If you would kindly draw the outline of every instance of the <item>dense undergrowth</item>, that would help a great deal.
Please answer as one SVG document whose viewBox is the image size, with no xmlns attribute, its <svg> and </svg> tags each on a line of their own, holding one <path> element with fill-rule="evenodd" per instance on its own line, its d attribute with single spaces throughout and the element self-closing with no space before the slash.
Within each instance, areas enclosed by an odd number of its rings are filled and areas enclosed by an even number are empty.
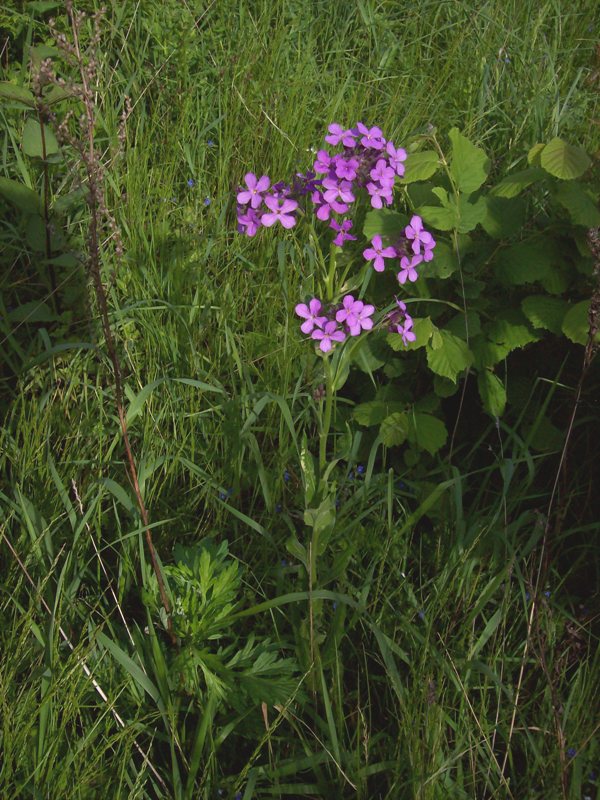
<svg viewBox="0 0 600 800">
<path fill-rule="evenodd" d="M 598 739 L 598 467 L 600 378 L 586 311 L 565 336 L 563 316 L 598 292 L 587 228 L 598 227 L 598 13 L 593 2 L 370 2 L 166 2 L 110 4 L 100 21 L 94 130 L 106 205 L 99 249 L 110 323 L 124 384 L 126 421 L 139 484 L 169 595 L 165 610 L 132 483 L 117 410 L 118 393 L 89 262 L 89 185 L 76 146 L 80 105 L 54 150 L 53 135 L 72 102 L 58 97 L 41 146 L 34 105 L 4 88 L 1 116 L 0 478 L 0 796 L 8 798 L 450 798 L 596 798 L 600 763 Z M 250 169 L 284 177 L 308 166 L 330 122 L 384 124 L 395 142 L 451 152 L 450 129 L 457 127 L 490 156 L 485 187 L 526 168 L 533 147 L 560 137 L 590 154 L 577 197 L 547 183 L 521 186 L 528 220 L 505 240 L 477 229 L 469 252 L 483 279 L 466 294 L 462 271 L 439 273 L 418 296 L 435 324 L 460 338 L 457 321 L 435 314 L 436 293 L 492 325 L 498 307 L 517 314 L 527 333 L 493 363 L 464 364 L 451 379 L 431 375 L 422 351 L 376 353 L 353 367 L 337 396 L 326 457 L 344 453 L 328 474 L 329 498 L 319 495 L 319 442 L 323 361 L 299 332 L 293 309 L 315 283 L 315 244 L 279 229 L 249 239 L 236 233 L 235 191 Z M 1 80 L 28 91 L 47 56 L 61 63 L 47 22 L 73 41 L 63 3 L 33 2 L 0 12 Z M 535 229 L 535 254 L 550 240 L 577 276 L 532 278 L 526 292 L 487 267 L 487 246 L 513 248 Z M 436 445 L 384 443 L 365 404 L 399 400 L 448 430 Z M 306 513 L 315 497 L 324 503 L 328 542 L 311 554 Z M 535 326 L 522 305 L 530 289 L 561 309 L 560 319 Z M 502 386 L 502 409 L 484 401 L 477 370 Z M 92 20 L 81 21 L 82 49 L 94 38 Z M 63 64 L 56 72 L 77 80 L 77 69 Z"/>
</svg>

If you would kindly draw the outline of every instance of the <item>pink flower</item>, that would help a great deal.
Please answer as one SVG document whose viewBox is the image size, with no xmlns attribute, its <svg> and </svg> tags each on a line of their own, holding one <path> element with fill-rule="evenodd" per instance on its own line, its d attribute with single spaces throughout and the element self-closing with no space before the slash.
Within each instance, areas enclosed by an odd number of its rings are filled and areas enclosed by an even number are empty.
<svg viewBox="0 0 600 800">
<path fill-rule="evenodd" d="M 380 150 L 384 149 L 386 143 L 380 128 L 376 126 L 369 128 L 360 122 L 357 125 L 357 130 L 362 136 L 360 142 L 364 148 L 371 149 Z"/>
<path fill-rule="evenodd" d="M 246 174 L 244 179 L 248 190 L 241 190 L 237 196 L 237 201 L 243 205 L 250 203 L 252 209 L 258 208 L 261 204 L 263 200 L 263 195 L 268 189 L 270 185 L 270 181 L 269 177 L 264 175 L 258 180 L 252 172 Z"/>
<path fill-rule="evenodd" d="M 381 185 L 377 183 L 369 182 L 366 187 L 371 197 L 371 204 L 373 208 L 382 209 L 384 199 L 388 206 L 391 204 L 393 198 L 392 193 L 392 187 L 388 185 Z"/>
<path fill-rule="evenodd" d="M 410 224 L 405 229 L 405 234 L 407 239 L 412 240 L 412 249 L 414 254 L 417 255 L 421 253 L 421 244 L 425 250 L 432 250 L 435 246 L 435 242 L 431 234 L 423 229 L 422 218 L 415 214 L 411 219 Z M 432 255 L 424 260 L 431 260 L 434 256 Z"/>
<path fill-rule="evenodd" d="M 304 304 L 298 304 L 295 308 L 295 313 L 306 321 L 301 326 L 301 331 L 306 334 L 311 333 L 315 327 L 321 328 L 327 321 L 327 317 L 320 314 L 322 307 L 321 301 L 317 298 L 312 298 L 308 305 Z"/>
<path fill-rule="evenodd" d="M 407 152 L 402 148 L 396 148 L 392 142 L 388 142 L 386 146 L 386 151 L 388 155 L 388 160 L 390 165 L 395 171 L 397 175 L 401 177 L 404 175 L 405 169 L 403 162 L 407 159 Z"/>
<path fill-rule="evenodd" d="M 374 168 L 370 170 L 370 175 L 373 181 L 379 182 L 382 186 L 391 187 L 394 185 L 395 173 L 394 169 L 390 168 L 386 160 L 384 159 L 378 159 Z"/>
<path fill-rule="evenodd" d="M 373 261 L 373 266 L 376 271 L 380 272 L 384 271 L 385 265 L 384 258 L 392 258 L 397 256 L 395 248 L 390 246 L 383 249 L 382 239 L 380 235 L 375 235 L 372 240 L 372 247 L 363 251 L 364 258 L 368 261 Z"/>
<path fill-rule="evenodd" d="M 325 323 L 322 329 L 314 330 L 313 331 L 310 337 L 320 342 L 319 346 L 322 352 L 329 352 L 332 348 L 334 342 L 341 342 L 345 340 L 346 335 L 342 330 L 338 329 L 337 322 L 333 321 L 330 321 Z"/>
<path fill-rule="evenodd" d="M 418 274 L 415 268 L 417 266 L 423 261 L 423 255 L 417 255 L 410 259 L 406 256 L 402 257 L 400 261 L 401 269 L 397 276 L 399 283 L 404 284 L 408 280 L 411 282 L 415 282 L 418 278 Z"/>
<path fill-rule="evenodd" d="M 342 302 L 343 306 L 336 314 L 336 322 L 345 322 L 352 336 L 359 336 L 362 330 L 370 330 L 373 326 L 373 321 L 370 317 L 374 314 L 375 309 L 373 305 L 365 305 L 361 300 L 355 300 L 351 294 L 344 297 Z"/>
<path fill-rule="evenodd" d="M 266 197 L 264 202 L 272 213 L 264 213 L 261 218 L 261 222 L 265 227 L 270 227 L 279 221 L 283 227 L 288 229 L 292 227 L 296 224 L 296 219 L 290 212 L 294 211 L 298 206 L 297 202 L 293 200 L 287 199 L 280 201 L 273 197 Z"/>
</svg>

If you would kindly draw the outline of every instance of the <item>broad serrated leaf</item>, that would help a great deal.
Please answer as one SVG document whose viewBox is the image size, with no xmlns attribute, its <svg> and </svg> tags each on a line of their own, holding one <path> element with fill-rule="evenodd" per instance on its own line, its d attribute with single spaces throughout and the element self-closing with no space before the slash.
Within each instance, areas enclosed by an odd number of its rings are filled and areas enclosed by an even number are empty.
<svg viewBox="0 0 600 800">
<path fill-rule="evenodd" d="M 28 89 L 9 82 L 4 82 L 0 82 L 0 98 L 6 100 L 19 102 L 31 108 L 35 108 L 35 99 L 33 93 Z"/>
<path fill-rule="evenodd" d="M 464 341 L 460 338 L 444 330 L 437 331 L 441 341 L 438 346 L 434 348 L 433 344 L 428 344 L 426 349 L 428 365 L 433 372 L 456 383 L 457 376 L 473 363 L 473 355 Z"/>
<path fill-rule="evenodd" d="M 558 185 L 554 193 L 554 197 L 563 207 L 567 209 L 572 220 L 575 224 L 584 226 L 588 228 L 600 226 L 600 211 L 596 203 L 584 185 L 577 181 L 573 180 Z"/>
<path fill-rule="evenodd" d="M 405 404 L 398 401 L 373 400 L 357 405 L 353 410 L 353 417 L 360 425 L 369 426 L 381 424 L 389 415 L 403 411 Z"/>
<path fill-rule="evenodd" d="M 440 166 L 439 157 L 435 151 L 423 151 L 409 154 L 405 163 L 405 171 L 404 176 L 399 180 L 403 184 L 409 184 L 414 182 L 427 180 L 432 177 Z"/>
<path fill-rule="evenodd" d="M 469 194 L 479 189 L 486 179 L 489 169 L 490 162 L 484 150 L 475 145 L 456 128 L 452 128 L 448 134 L 452 144 L 452 150 L 450 170 L 458 189 L 462 192 Z"/>
<path fill-rule="evenodd" d="M 465 340 L 477 336 L 481 331 L 481 326 L 479 314 L 473 310 L 468 310 L 466 315 L 462 313 L 457 314 L 452 318 L 448 322 L 443 328 L 449 332 Z"/>
<path fill-rule="evenodd" d="M 540 337 L 530 329 L 526 317 L 518 310 L 511 310 L 506 312 L 487 326 L 484 332 L 488 336 L 489 340 L 505 347 L 510 351 L 523 347 L 532 342 L 538 341 Z"/>
<path fill-rule="evenodd" d="M 437 240 L 434 252 L 434 257 L 432 261 L 422 265 L 426 272 L 426 277 L 438 277 L 444 279 L 448 277 L 458 270 L 458 262 L 455 254 L 452 248 L 445 242 Z"/>
<path fill-rule="evenodd" d="M 459 233 L 467 233 L 473 230 L 484 221 L 488 212 L 486 202 L 484 197 L 480 197 L 477 201 L 473 202 L 469 201 L 465 196 L 459 196 L 457 206 L 457 217 L 458 221 L 456 226 Z"/>
<path fill-rule="evenodd" d="M 409 425 L 408 419 L 406 413 L 400 412 L 395 412 L 384 419 L 380 428 L 379 435 L 383 443 L 387 446 L 394 446 L 403 444 L 407 437 Z"/>
<path fill-rule="evenodd" d="M 25 154 L 31 157 L 46 158 L 59 152 L 59 146 L 55 135 L 51 128 L 46 125 L 41 125 L 35 118 L 31 117 L 27 119 L 24 127 L 22 137 L 22 147 Z"/>
<path fill-rule="evenodd" d="M 587 344 L 589 333 L 589 316 L 590 300 L 585 300 L 571 307 L 567 312 L 562 323 L 562 331 L 572 342 L 583 345 Z"/>
<path fill-rule="evenodd" d="M 35 214 L 40 212 L 41 208 L 40 198 L 36 192 L 23 184 L 14 180 L 8 178 L 0 177 L 0 194 L 13 205 L 23 212 Z"/>
<path fill-rule="evenodd" d="M 511 349 L 507 346 L 493 342 L 481 334 L 469 343 L 474 357 L 474 365 L 480 370 L 494 366 L 506 358 Z"/>
<path fill-rule="evenodd" d="M 515 235 L 524 226 L 526 206 L 524 201 L 520 198 L 512 198 L 488 196 L 486 200 L 486 214 L 481 223 L 485 231 L 492 237 L 496 239 L 508 238 Z"/>
<path fill-rule="evenodd" d="M 413 331 L 416 337 L 415 342 L 409 342 L 405 345 L 400 334 L 396 333 L 389 333 L 386 338 L 387 342 L 392 349 L 397 352 L 408 350 L 416 350 L 426 345 L 432 335 L 434 328 L 430 318 L 415 318 L 413 321 Z"/>
<path fill-rule="evenodd" d="M 438 375 L 434 375 L 433 387 L 436 395 L 441 398 L 449 397 L 455 394 L 458 389 L 458 385 L 448 379 Z"/>
<path fill-rule="evenodd" d="M 553 176 L 566 180 L 580 177 L 588 168 L 592 162 L 586 152 L 580 148 L 569 144 L 558 137 L 554 137 L 541 151 L 540 162 L 542 167 Z"/>
<path fill-rule="evenodd" d="M 499 377 L 489 370 L 486 369 L 478 373 L 478 388 L 484 409 L 493 417 L 500 417 L 504 412 L 506 404 L 506 390 L 502 382 Z"/>
<path fill-rule="evenodd" d="M 537 143 L 532 146 L 528 152 L 527 159 L 529 165 L 539 166 L 541 153 L 545 147 L 545 143 Z"/>
<path fill-rule="evenodd" d="M 388 240 L 397 240 L 402 234 L 408 222 L 408 218 L 404 215 L 398 213 L 387 209 L 375 209 L 370 211 L 366 214 L 363 229 L 363 234 L 368 240 L 372 240 L 375 235 L 379 235 Z"/>
<path fill-rule="evenodd" d="M 553 264 L 557 257 L 556 250 L 552 242 L 542 239 L 518 243 L 501 252 L 495 266 L 496 275 L 503 282 L 514 285 L 523 285 L 543 280 L 550 274 Z"/>
<path fill-rule="evenodd" d="M 439 230 L 449 231 L 456 227 L 458 220 L 454 209 L 445 208 L 441 206 L 423 206 L 417 209 L 417 213 L 421 216 L 426 223 Z"/>
<path fill-rule="evenodd" d="M 416 412 L 408 416 L 408 437 L 409 441 L 433 455 L 446 443 L 448 435 L 447 430 L 443 422 L 435 416 L 426 413 Z"/>
<path fill-rule="evenodd" d="M 521 304 L 522 309 L 526 317 L 535 328 L 540 328 L 551 331 L 552 333 L 559 334 L 562 329 L 562 323 L 568 308 L 567 302 L 560 298 L 556 297 L 550 297 L 546 295 L 533 295 L 524 299 Z"/>
<path fill-rule="evenodd" d="M 505 176 L 497 185 L 490 190 L 490 195 L 509 199 L 517 196 L 525 188 L 546 176 L 544 170 L 536 167 L 532 167 Z"/>
</svg>

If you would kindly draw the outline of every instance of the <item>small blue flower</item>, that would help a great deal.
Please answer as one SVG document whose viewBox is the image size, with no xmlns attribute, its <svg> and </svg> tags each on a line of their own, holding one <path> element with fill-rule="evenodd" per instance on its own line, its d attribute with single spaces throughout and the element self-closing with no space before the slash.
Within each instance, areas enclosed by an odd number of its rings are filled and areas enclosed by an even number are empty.
<svg viewBox="0 0 600 800">
<path fill-rule="evenodd" d="M 551 594 L 552 593 L 548 590 L 544 591 L 544 596 L 548 599 L 550 598 Z"/>
<path fill-rule="evenodd" d="M 194 179 L 190 178 L 187 180 L 187 184 L 189 188 L 193 188 L 195 186 L 195 182 Z"/>
<path fill-rule="evenodd" d="M 281 567 L 284 568 L 288 566 L 288 563 L 286 559 L 284 558 L 282 558 L 280 562 Z"/>
<path fill-rule="evenodd" d="M 234 796 L 234 800 L 242 800 L 242 794 L 243 793 L 239 792 Z"/>
<path fill-rule="evenodd" d="M 290 474 L 286 469 L 283 474 L 283 478 L 286 483 L 290 481 L 291 480 L 291 476 Z"/>
<path fill-rule="evenodd" d="M 233 493 L 233 488 L 229 488 L 226 492 L 222 491 L 219 492 L 219 499 L 223 500 L 227 500 Z"/>
<path fill-rule="evenodd" d="M 358 465 L 356 469 L 356 471 L 358 475 L 362 475 L 365 471 L 365 469 L 364 465 Z"/>
<path fill-rule="evenodd" d="M 282 506 L 279 502 L 277 505 L 276 503 L 275 509 L 276 513 L 280 513 L 282 510 Z"/>
<path fill-rule="evenodd" d="M 418 613 L 418 617 L 423 621 L 425 621 L 425 612 L 424 610 L 420 610 Z"/>
<path fill-rule="evenodd" d="M 337 608 L 337 601 L 334 601 L 332 605 L 333 610 L 335 611 Z"/>
<path fill-rule="evenodd" d="M 207 142 L 207 146 L 212 147 L 216 144 L 215 143 L 212 139 L 208 139 Z"/>
<path fill-rule="evenodd" d="M 210 205 L 211 203 L 211 198 L 207 196 L 207 197 L 204 198 L 203 203 L 206 207 Z"/>
<path fill-rule="evenodd" d="M 572 759 L 573 758 L 577 755 L 577 750 L 573 747 L 569 747 L 566 752 L 567 756 Z"/>
<path fill-rule="evenodd" d="M 597 774 L 595 770 L 592 770 L 589 774 L 588 778 L 589 778 L 590 781 L 595 781 L 597 778 Z"/>
</svg>

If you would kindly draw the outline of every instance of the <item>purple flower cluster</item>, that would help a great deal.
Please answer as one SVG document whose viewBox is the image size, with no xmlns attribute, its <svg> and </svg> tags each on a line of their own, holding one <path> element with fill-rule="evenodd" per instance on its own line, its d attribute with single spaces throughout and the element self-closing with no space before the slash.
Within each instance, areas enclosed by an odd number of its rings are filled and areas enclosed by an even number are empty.
<svg viewBox="0 0 600 800">
<path fill-rule="evenodd" d="M 384 247 L 381 235 L 375 235 L 371 242 L 371 246 L 363 251 L 363 255 L 366 260 L 373 263 L 373 268 L 378 272 L 383 272 L 385 268 L 385 259 L 400 259 L 400 270 L 397 275 L 399 283 L 403 285 L 406 281 L 415 282 L 418 277 L 416 267 L 423 262 L 430 262 L 433 258 L 433 250 L 436 244 L 431 234 L 423 229 L 422 218 L 414 214 L 409 223 L 405 228 L 403 236 L 392 246 Z"/>
<path fill-rule="evenodd" d="M 276 184 L 271 187 L 270 178 L 264 174 L 258 179 L 254 173 L 250 172 L 245 175 L 246 189 L 240 188 L 237 195 L 238 209 L 238 231 L 252 237 L 261 226 L 270 227 L 279 222 L 285 228 L 289 229 L 297 223 L 293 213 L 298 207 L 298 202 L 289 197 L 289 188 L 284 184 Z"/>
<path fill-rule="evenodd" d="M 397 308 L 388 315 L 388 319 L 389 331 L 399 333 L 405 346 L 410 342 L 416 341 L 416 335 L 413 330 L 413 319 L 406 311 L 406 304 L 396 298 Z"/>
<path fill-rule="evenodd" d="M 348 335 L 357 337 L 364 330 L 371 330 L 374 322 L 371 318 L 375 311 L 374 306 L 366 304 L 350 295 L 345 295 L 341 303 L 326 310 L 318 298 L 311 299 L 308 304 L 297 304 L 294 310 L 298 316 L 305 320 L 301 326 L 301 331 L 306 334 L 310 334 L 312 339 L 319 341 L 319 346 L 322 352 L 329 352 L 332 348 L 334 343 L 344 341 Z"/>
</svg>

